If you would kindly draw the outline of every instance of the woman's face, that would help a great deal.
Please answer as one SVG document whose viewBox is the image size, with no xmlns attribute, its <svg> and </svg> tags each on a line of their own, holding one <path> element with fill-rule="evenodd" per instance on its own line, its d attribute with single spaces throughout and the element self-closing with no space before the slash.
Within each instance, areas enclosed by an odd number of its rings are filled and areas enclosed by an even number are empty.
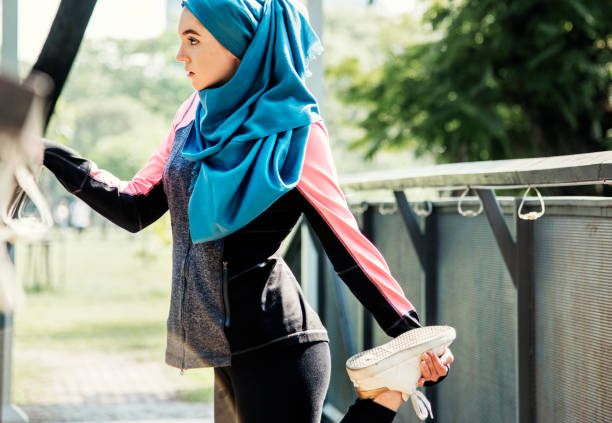
<svg viewBox="0 0 612 423">
<path fill-rule="evenodd" d="M 192 86 L 198 91 L 208 88 L 212 88 L 220 86 L 231 79 L 240 64 L 240 60 L 215 39 L 211 34 L 185 6 L 180 17 L 178 29 L 181 43 L 175 59 L 184 63 L 184 68 L 192 82 Z"/>
</svg>

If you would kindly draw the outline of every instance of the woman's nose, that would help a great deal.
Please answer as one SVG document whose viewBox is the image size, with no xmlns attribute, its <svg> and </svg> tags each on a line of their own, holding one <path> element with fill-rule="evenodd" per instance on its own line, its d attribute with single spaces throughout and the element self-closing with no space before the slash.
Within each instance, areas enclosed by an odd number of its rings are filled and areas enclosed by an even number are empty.
<svg viewBox="0 0 612 423">
<path fill-rule="evenodd" d="M 176 60 L 180 62 L 185 62 L 187 61 L 187 57 L 183 54 L 182 49 L 183 48 L 179 48 L 176 55 Z"/>
</svg>

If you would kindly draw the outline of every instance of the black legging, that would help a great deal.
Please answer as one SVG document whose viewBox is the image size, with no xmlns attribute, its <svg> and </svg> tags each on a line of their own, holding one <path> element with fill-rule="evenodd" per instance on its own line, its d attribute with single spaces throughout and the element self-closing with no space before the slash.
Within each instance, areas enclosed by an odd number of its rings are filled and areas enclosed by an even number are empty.
<svg viewBox="0 0 612 423">
<path fill-rule="evenodd" d="M 227 403 L 237 417 L 235 422 L 244 423 L 319 423 L 321 419 L 323 403 L 329 383 L 331 366 L 328 342 L 311 343 L 260 350 L 234 357 L 231 367 L 215 368 L 215 383 L 219 385 L 227 399 Z M 370 400 L 358 401 L 351 406 L 341 423 L 360 423 L 364 422 L 391 423 L 395 415 L 394 412 Z"/>
</svg>

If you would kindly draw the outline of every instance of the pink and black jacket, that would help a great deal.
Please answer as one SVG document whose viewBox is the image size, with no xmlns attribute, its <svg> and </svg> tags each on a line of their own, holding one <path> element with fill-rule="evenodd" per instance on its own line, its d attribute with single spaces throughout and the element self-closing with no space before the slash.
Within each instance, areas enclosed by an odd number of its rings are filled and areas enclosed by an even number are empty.
<svg viewBox="0 0 612 423">
<path fill-rule="evenodd" d="M 131 232 L 137 232 L 153 222 L 169 210 L 173 234 L 173 279 L 170 310 L 168 321 L 167 363 L 178 368 L 230 366 L 232 356 L 271 345 L 328 340 L 327 333 L 318 316 L 305 301 L 296 279 L 279 253 L 281 244 L 303 213 L 313 228 L 337 273 L 363 305 L 372 313 L 383 330 L 392 337 L 419 326 L 418 318 L 412 304 L 408 301 L 377 248 L 362 234 L 339 186 L 326 131 L 321 121 L 311 125 L 303 168 L 297 187 L 286 193 L 263 213 L 240 230 L 220 240 L 193 244 L 189 234 L 188 208 L 192 163 L 182 158 L 181 150 L 193 124 L 198 97 L 196 93 L 181 106 L 174 120 L 170 134 L 131 181 L 121 181 L 64 146 L 48 143 L 45 153 L 44 163 L 67 189 L 111 221 Z"/>
</svg>

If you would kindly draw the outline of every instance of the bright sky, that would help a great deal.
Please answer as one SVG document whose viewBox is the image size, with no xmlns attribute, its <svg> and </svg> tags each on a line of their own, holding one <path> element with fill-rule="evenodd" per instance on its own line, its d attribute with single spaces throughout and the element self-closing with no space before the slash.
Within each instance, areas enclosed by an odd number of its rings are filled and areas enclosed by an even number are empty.
<svg viewBox="0 0 612 423">
<path fill-rule="evenodd" d="M 164 30 L 166 23 L 166 0 L 98 0 L 86 32 L 86 37 L 147 38 L 157 36 Z M 35 61 L 46 38 L 59 4 L 61 0 L 19 0 L 18 47 L 20 59 L 31 63 Z M 419 0 L 377 0 L 378 13 L 391 14 L 417 12 Z M 366 0 L 323 0 L 327 4 L 345 4 L 358 7 L 362 7 L 366 4 Z M 177 6 L 180 0 L 176 0 Z"/>
<path fill-rule="evenodd" d="M 163 31 L 166 23 L 166 0 L 98 0 L 86 32 L 86 37 L 104 37 L 111 36 L 121 38 L 146 38 L 158 35 Z M 33 63 L 37 57 L 44 42 L 56 13 L 60 0 L 19 0 L 18 39 L 18 48 L 20 59 Z"/>
</svg>

